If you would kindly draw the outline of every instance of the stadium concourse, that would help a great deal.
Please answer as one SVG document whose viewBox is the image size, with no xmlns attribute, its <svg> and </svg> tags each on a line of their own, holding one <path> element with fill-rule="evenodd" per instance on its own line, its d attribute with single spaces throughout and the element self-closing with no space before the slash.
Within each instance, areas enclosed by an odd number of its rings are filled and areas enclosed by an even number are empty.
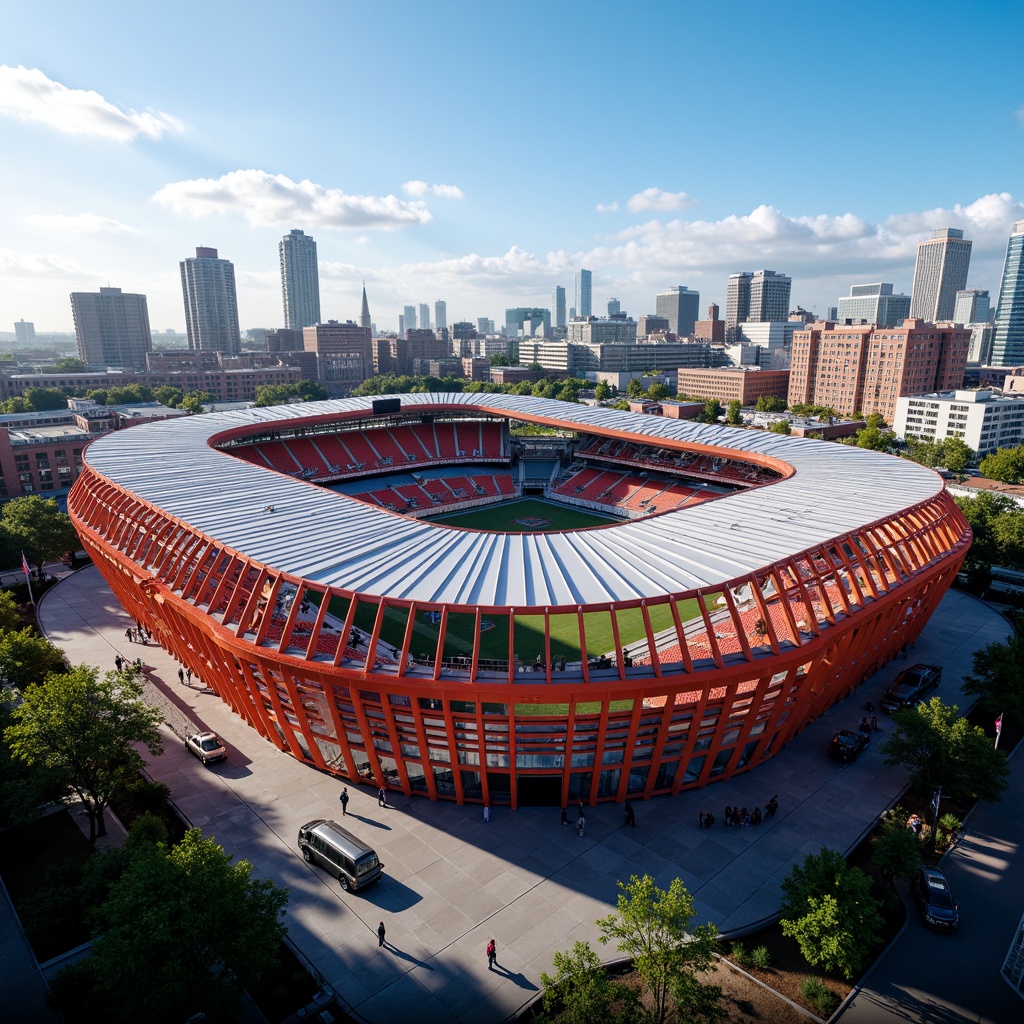
<svg viewBox="0 0 1024 1024">
<path fill-rule="evenodd" d="M 935 473 L 915 464 L 853 447 L 510 395 L 419 394 L 380 399 L 352 399 L 196 416 L 115 433 L 92 443 L 67 505 L 84 545 L 123 607 L 260 735 L 299 761 L 353 782 L 369 780 L 398 794 L 490 806 L 593 804 L 674 794 L 766 765 L 815 719 L 914 642 L 953 581 L 970 544 L 970 529 Z M 447 526 L 435 517 L 502 505 L 530 490 L 570 509 L 620 518 L 613 524 L 532 532 Z M 548 441 L 514 432 L 522 424 L 554 430 Z"/>
</svg>

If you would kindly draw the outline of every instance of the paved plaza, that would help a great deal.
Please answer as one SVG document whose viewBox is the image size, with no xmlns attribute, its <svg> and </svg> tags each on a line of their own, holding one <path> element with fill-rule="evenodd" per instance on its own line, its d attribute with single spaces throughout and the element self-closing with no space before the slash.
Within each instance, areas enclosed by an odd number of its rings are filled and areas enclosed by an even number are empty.
<svg viewBox="0 0 1024 1024">
<path fill-rule="evenodd" d="M 637 828 L 625 827 L 621 806 L 600 805 L 587 810 L 585 837 L 559 823 L 559 808 L 492 809 L 486 824 L 480 806 L 461 806 L 390 794 L 388 808 L 378 807 L 376 789 L 351 784 L 347 827 L 376 848 L 385 866 L 384 881 L 364 895 L 345 894 L 335 879 L 303 862 L 295 842 L 299 826 L 313 817 L 341 817 L 340 781 L 279 753 L 194 679 L 192 688 L 177 683 L 177 663 L 160 648 L 127 644 L 124 633 L 130 621 L 92 566 L 62 581 L 40 603 L 41 628 L 72 660 L 112 668 L 116 654 L 142 659 L 167 711 L 166 752 L 150 764 L 150 776 L 167 784 L 181 814 L 236 857 L 251 860 L 257 873 L 291 889 L 286 922 L 292 942 L 355 1016 L 377 1024 L 400 1020 L 492 1024 L 509 1019 L 539 994 L 541 971 L 551 971 L 552 954 L 579 939 L 597 943 L 596 919 L 614 907 L 617 880 L 649 872 L 663 887 L 679 876 L 696 899 L 698 924 L 710 920 L 725 934 L 740 934 L 768 921 L 778 910 L 781 881 L 795 863 L 824 846 L 848 852 L 905 788 L 905 772 L 883 766 L 880 745 L 891 720 L 879 715 L 880 731 L 857 763 L 842 767 L 824 753 L 835 728 L 856 728 L 865 699 L 877 702 L 894 675 L 913 661 L 942 663 L 945 676 L 937 694 L 964 707 L 957 688 L 975 649 L 1008 636 L 1009 625 L 992 608 L 960 592 L 949 592 L 906 660 L 896 660 L 807 729 L 772 761 L 747 774 L 672 798 L 635 802 Z M 227 762 L 206 769 L 186 752 L 180 737 L 192 725 L 218 731 L 230 750 Z M 760 806 L 778 796 L 778 816 L 757 827 L 729 830 L 721 825 L 725 805 Z M 489 972 L 484 949 L 490 937 L 497 939 L 498 967 Z M 713 830 L 698 829 L 698 812 L 711 810 L 719 822 Z M 378 949 L 376 929 L 383 919 L 390 947 Z"/>
</svg>

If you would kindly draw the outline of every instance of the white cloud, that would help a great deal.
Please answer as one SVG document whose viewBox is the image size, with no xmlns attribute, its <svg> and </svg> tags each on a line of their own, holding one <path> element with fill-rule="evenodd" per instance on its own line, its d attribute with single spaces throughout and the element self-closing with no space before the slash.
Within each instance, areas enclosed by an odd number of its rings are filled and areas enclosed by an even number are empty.
<svg viewBox="0 0 1024 1024">
<path fill-rule="evenodd" d="M 77 278 L 91 276 L 84 267 L 63 257 L 47 254 L 24 253 L 8 249 L 0 249 L 0 274 L 12 277 L 44 277 Z"/>
<path fill-rule="evenodd" d="M 464 194 L 460 188 L 454 185 L 436 184 L 431 184 L 418 180 L 412 180 L 403 184 L 402 188 L 407 194 L 417 197 L 432 195 L 449 199 L 464 199 Z"/>
<path fill-rule="evenodd" d="M 115 219 L 89 213 L 83 213 L 74 215 L 47 215 L 39 214 L 27 215 L 24 219 L 27 224 L 46 229 L 85 234 L 110 233 L 114 234 L 127 233 L 137 233 L 137 229 L 131 227 Z"/>
<path fill-rule="evenodd" d="M 631 212 L 650 211 L 664 212 L 682 209 L 696 204 L 696 200 L 683 192 L 668 192 L 652 186 L 630 197 L 627 203 L 627 207 Z"/>
<path fill-rule="evenodd" d="M 184 126 L 180 120 L 164 112 L 149 110 L 138 112 L 119 108 L 94 91 L 70 88 L 49 78 L 41 70 L 0 65 L 0 113 L 20 120 L 41 123 L 67 134 L 94 137 L 123 142 L 131 141 L 141 134 L 157 140 L 166 132 L 181 132 Z"/>
<path fill-rule="evenodd" d="M 595 208 L 598 213 L 605 213 L 614 212 L 619 209 L 619 205 L 617 201 L 614 201 L 608 204 L 597 203 Z"/>
<path fill-rule="evenodd" d="M 394 229 L 409 225 L 430 223 L 432 215 L 422 202 L 408 202 L 389 195 L 383 197 L 350 195 L 339 189 L 326 187 L 306 180 L 297 183 L 284 175 L 252 169 L 229 172 L 216 179 L 195 179 L 169 183 L 154 194 L 152 200 L 176 212 L 198 217 L 214 213 L 242 215 L 253 226 L 287 226 L 299 223 L 309 227 Z"/>
</svg>

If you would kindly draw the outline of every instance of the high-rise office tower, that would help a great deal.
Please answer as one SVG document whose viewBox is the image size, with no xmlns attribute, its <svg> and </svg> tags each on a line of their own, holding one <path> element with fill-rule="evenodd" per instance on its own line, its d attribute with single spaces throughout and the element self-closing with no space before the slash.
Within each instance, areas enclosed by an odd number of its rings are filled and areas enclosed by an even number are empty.
<svg viewBox="0 0 1024 1024">
<path fill-rule="evenodd" d="M 400 314 L 399 317 L 398 334 L 399 338 L 405 338 L 406 332 L 406 325 L 405 318 L 404 314 Z"/>
<path fill-rule="evenodd" d="M 417 328 L 417 320 L 416 309 L 414 305 L 405 305 L 403 310 L 404 314 L 404 323 L 406 332 Z"/>
<path fill-rule="evenodd" d="M 419 326 L 423 329 L 430 329 L 430 314 L 429 305 L 425 303 L 420 303 L 418 308 L 419 310 Z"/>
<path fill-rule="evenodd" d="M 992 310 L 989 291 L 978 289 L 965 289 L 957 292 L 955 301 L 953 319 L 956 323 L 987 323 L 992 321 Z"/>
<path fill-rule="evenodd" d="M 910 316 L 930 322 L 949 321 L 953 319 L 957 291 L 966 289 L 972 242 L 964 239 L 962 229 L 946 228 L 933 231 L 932 238 L 918 243 L 911 298 Z"/>
<path fill-rule="evenodd" d="M 18 345 L 30 345 L 35 344 L 36 338 L 34 323 L 21 320 L 15 324 L 15 340 Z"/>
<path fill-rule="evenodd" d="M 614 297 L 608 298 L 607 309 L 608 316 L 618 315 L 621 311 L 621 305 L 619 299 Z"/>
<path fill-rule="evenodd" d="M 871 283 L 851 286 L 850 295 L 839 298 L 837 308 L 837 321 L 842 322 L 849 318 L 854 324 L 862 320 L 880 327 L 892 327 L 902 325 L 904 319 L 910 316 L 910 296 L 902 294 L 893 294 L 893 285 L 889 283 Z"/>
<path fill-rule="evenodd" d="M 682 338 L 694 333 L 694 326 L 699 314 L 700 293 L 685 286 L 677 286 L 656 294 L 656 314 L 667 319 L 669 323 L 669 331 Z"/>
<path fill-rule="evenodd" d="M 575 275 L 575 307 L 577 316 L 584 317 L 592 315 L 592 271 L 581 268 Z"/>
<path fill-rule="evenodd" d="M 991 361 L 994 366 L 1015 366 L 1024 365 L 1024 219 L 1014 224 L 1008 243 L 995 319 L 996 324 Z"/>
<path fill-rule="evenodd" d="M 181 261 L 180 268 L 187 331 L 190 349 L 198 351 L 216 351 L 232 355 L 238 355 L 241 349 L 234 267 L 230 261 L 218 258 L 218 252 L 215 248 L 197 247 L 195 257 Z"/>
<path fill-rule="evenodd" d="M 439 331 L 447 330 L 448 325 L 447 320 L 446 303 L 442 299 L 434 302 L 434 315 L 435 329 Z"/>
<path fill-rule="evenodd" d="M 71 301 L 80 358 L 91 365 L 124 367 L 142 371 L 146 370 L 146 353 L 153 350 L 146 295 L 140 294 L 125 294 L 117 287 L 103 287 L 97 292 L 71 292 Z"/>
<path fill-rule="evenodd" d="M 726 317 L 726 336 L 729 341 L 735 340 L 737 324 L 751 321 L 788 321 L 792 280 L 788 277 L 771 270 L 760 270 L 752 273 L 746 272 L 730 275 L 727 286 Z"/>
<path fill-rule="evenodd" d="M 481 336 L 495 335 L 495 320 L 484 317 L 477 319 L 477 333 Z"/>
<path fill-rule="evenodd" d="M 557 328 L 565 328 L 566 324 L 566 295 L 565 288 L 561 286 L 557 286 L 553 289 L 552 298 L 552 308 L 554 312 L 554 326 Z"/>
<path fill-rule="evenodd" d="M 371 329 L 372 325 L 364 281 L 362 289 L 362 295 L 360 319 L 360 327 Z"/>
<path fill-rule="evenodd" d="M 285 327 L 297 331 L 320 322 L 320 300 L 316 241 L 301 230 L 294 229 L 279 242 L 279 254 Z"/>
</svg>

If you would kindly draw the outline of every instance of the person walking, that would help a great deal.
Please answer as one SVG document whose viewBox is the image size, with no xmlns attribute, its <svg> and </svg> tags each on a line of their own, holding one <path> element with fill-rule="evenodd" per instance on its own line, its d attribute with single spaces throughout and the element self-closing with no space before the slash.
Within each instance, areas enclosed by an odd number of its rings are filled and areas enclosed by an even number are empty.
<svg viewBox="0 0 1024 1024">
<path fill-rule="evenodd" d="M 133 642 L 133 631 L 131 628 L 127 628 L 125 632 L 125 637 L 129 643 Z"/>
<path fill-rule="evenodd" d="M 382 785 L 378 791 L 378 805 L 381 807 L 386 807 L 387 805 L 386 790 Z"/>
<path fill-rule="evenodd" d="M 492 970 L 496 963 L 496 941 L 491 937 L 486 947 L 486 952 L 488 963 L 488 969 Z"/>
<path fill-rule="evenodd" d="M 379 924 L 377 931 L 379 943 L 378 941 L 379 947 L 383 947 L 385 943 L 386 928 L 382 920 Z"/>
<path fill-rule="evenodd" d="M 483 805 L 483 821 L 487 824 L 490 820 L 490 809 L 488 804 Z"/>
<path fill-rule="evenodd" d="M 632 804 L 630 800 L 626 800 L 624 806 L 625 824 L 633 828 L 636 828 L 635 815 Z"/>
<path fill-rule="evenodd" d="M 585 820 L 583 816 L 580 816 L 577 823 L 577 830 L 578 834 L 581 838 L 584 836 L 585 824 Z"/>
<path fill-rule="evenodd" d="M 347 816 L 347 809 L 349 798 L 347 787 L 343 787 L 339 798 L 342 806 L 342 815 Z"/>
<path fill-rule="evenodd" d="M 561 825 L 566 826 L 570 824 L 567 813 L 567 809 L 563 807 L 561 810 Z"/>
<path fill-rule="evenodd" d="M 123 665 L 123 660 L 119 654 L 115 658 L 115 664 L 117 672 L 121 672 Z"/>
<path fill-rule="evenodd" d="M 186 682 L 191 689 L 191 682 L 193 674 L 191 668 L 187 668 L 185 673 L 186 677 Z"/>
<path fill-rule="evenodd" d="M 177 674 L 180 684 L 184 685 L 184 672 L 183 668 L 179 667 Z"/>
</svg>

